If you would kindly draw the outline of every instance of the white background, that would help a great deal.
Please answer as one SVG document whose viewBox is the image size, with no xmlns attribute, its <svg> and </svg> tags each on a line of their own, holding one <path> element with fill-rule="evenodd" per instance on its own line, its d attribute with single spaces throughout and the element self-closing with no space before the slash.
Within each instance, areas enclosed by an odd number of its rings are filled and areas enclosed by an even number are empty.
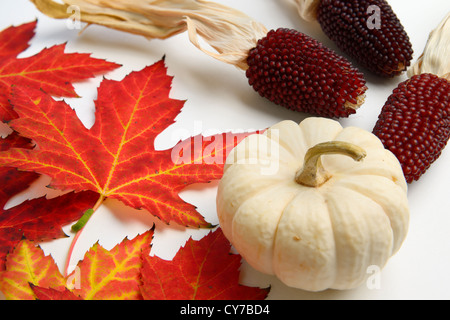
<svg viewBox="0 0 450 320">
<path fill-rule="evenodd" d="M 169 74 L 175 76 L 170 97 L 187 101 L 175 123 L 157 137 L 156 148 L 165 149 L 172 147 L 180 138 L 201 132 L 207 134 L 232 130 L 263 129 L 285 119 L 290 119 L 299 122 L 307 115 L 286 110 L 260 97 L 248 84 L 243 71 L 207 56 L 192 45 L 185 33 L 166 40 L 150 40 L 97 26 L 90 26 L 80 35 L 67 27 L 65 20 L 54 20 L 40 14 L 31 2 L 24 0 L 6 1 L 0 2 L 0 29 L 38 19 L 36 34 L 29 47 L 20 57 L 30 56 L 54 44 L 67 43 L 66 52 L 85 52 L 124 65 L 105 76 L 110 79 L 120 80 L 128 73 L 139 70 L 158 61 L 165 55 Z M 379 289 L 370 289 L 365 285 L 353 290 L 343 291 L 330 290 L 314 293 L 288 288 L 272 276 L 262 275 L 243 262 L 240 282 L 250 286 L 272 287 L 268 299 L 450 299 L 450 293 L 450 187 L 450 151 L 448 147 L 426 174 L 417 182 L 411 184 L 408 191 L 411 213 L 409 234 L 401 249 L 382 270 Z M 152 253 L 164 259 L 171 259 L 188 238 L 200 239 L 210 231 L 167 226 L 155 219 L 147 212 L 128 208 L 117 201 L 107 200 L 94 215 L 83 232 L 72 257 L 72 269 L 96 241 L 109 250 L 127 236 L 131 238 L 146 231 L 155 223 L 156 227 Z M 217 1 L 240 10 L 264 24 L 268 28 L 287 27 L 299 30 L 321 41 L 330 48 L 337 50 L 336 46 L 324 35 L 317 23 L 306 23 L 300 19 L 294 6 L 287 0 L 223 0 Z M 413 45 L 415 61 L 423 49 L 429 33 L 450 10 L 450 0 L 389 0 L 391 5 L 405 28 Z M 378 78 L 364 71 L 368 88 L 365 103 L 351 118 L 339 120 L 345 126 L 353 125 L 371 131 L 383 104 L 399 82 L 406 79 L 406 74 L 390 80 Z M 218 224 L 215 208 L 216 181 L 209 184 L 191 186 L 181 193 L 182 198 L 198 207 L 198 211 L 211 223 Z M 75 110 L 88 129 L 94 122 L 94 101 L 101 76 L 74 86 L 81 99 L 65 99 Z M 62 271 L 72 235 L 69 225 L 63 229 L 70 237 L 41 244 L 46 254 L 51 254 Z M 6 206 L 13 206 L 25 199 L 44 195 L 55 196 L 55 192 L 44 187 L 50 181 L 44 176 L 31 189 L 12 199 Z M 0 133 L 6 133 L 6 129 L 0 126 Z"/>
</svg>

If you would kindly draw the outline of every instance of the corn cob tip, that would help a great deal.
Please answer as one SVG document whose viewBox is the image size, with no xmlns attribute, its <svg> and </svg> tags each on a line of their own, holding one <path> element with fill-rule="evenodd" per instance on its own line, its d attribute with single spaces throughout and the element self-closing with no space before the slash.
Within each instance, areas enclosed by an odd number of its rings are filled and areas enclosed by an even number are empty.
<svg viewBox="0 0 450 320">
<path fill-rule="evenodd" d="M 424 73 L 430 73 L 446 79 L 450 81 L 450 13 L 448 13 L 434 30 L 430 34 L 423 52 L 417 60 L 408 71 L 408 77 Z"/>
</svg>

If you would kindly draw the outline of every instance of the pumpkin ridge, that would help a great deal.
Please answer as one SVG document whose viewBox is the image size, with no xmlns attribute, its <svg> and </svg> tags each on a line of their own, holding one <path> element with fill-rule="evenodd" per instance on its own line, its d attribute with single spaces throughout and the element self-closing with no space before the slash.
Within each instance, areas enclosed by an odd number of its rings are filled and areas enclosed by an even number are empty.
<svg viewBox="0 0 450 320">
<path fill-rule="evenodd" d="M 299 124 L 291 120 L 285 120 L 273 126 L 264 133 L 267 137 L 276 143 L 290 154 L 298 161 L 301 166 L 302 158 L 298 159 L 296 149 L 300 149 L 300 153 L 304 155 L 308 149 L 307 142 L 304 137 L 304 134 Z M 299 130 L 298 134 L 294 136 L 301 139 L 301 143 L 297 141 L 292 140 L 292 136 L 288 135 L 284 136 L 281 132 L 283 130 L 288 130 L 286 129 L 295 130 Z M 274 130 L 279 134 L 271 134 Z M 274 137 L 278 137 L 278 140 L 274 139 Z"/>
<path fill-rule="evenodd" d="M 274 234 L 272 241 L 272 256 L 274 257 L 275 255 L 277 238 L 278 236 L 278 231 L 280 223 L 280 221 L 282 218 L 284 214 L 286 209 L 290 204 L 298 195 L 298 194 L 294 196 L 293 196 L 291 200 L 286 203 L 281 212 L 280 217 L 277 222 L 276 228 Z M 275 270 L 275 259 L 272 259 L 272 270 Z"/>
<path fill-rule="evenodd" d="M 272 188 L 266 188 L 264 193 L 263 191 L 256 193 L 256 195 L 249 197 L 243 202 L 240 205 L 235 212 L 230 224 L 231 228 L 232 239 L 236 240 L 238 237 L 242 243 L 243 239 L 238 236 L 243 235 L 241 230 L 236 230 L 234 226 L 237 224 L 239 225 L 241 220 L 245 220 L 248 213 L 248 209 L 251 208 L 254 200 L 257 196 L 265 193 L 270 194 L 275 193 L 270 190 L 280 190 L 279 185 L 283 185 L 283 183 L 276 186 L 272 185 Z M 270 254 L 271 258 L 273 258 L 273 251 L 275 235 L 277 231 L 280 219 L 282 215 L 282 211 L 277 208 L 276 212 L 280 212 L 279 217 L 276 221 L 275 226 L 271 241 L 269 242 L 271 246 Z M 283 210 L 287 207 L 297 193 L 291 190 L 291 195 L 287 194 L 286 190 L 283 190 L 287 195 L 285 199 L 282 200 L 286 203 L 282 206 Z M 255 229 L 255 225 L 252 221 L 252 226 L 247 228 L 247 233 L 244 238 L 248 236 L 248 232 Z M 284 189 L 294 189 L 286 183 L 285 182 Z M 239 245 L 235 245 L 238 252 L 240 251 Z M 259 251 L 259 247 L 254 247 L 253 250 Z M 270 199 L 273 200 L 281 201 L 279 197 L 276 199 Z M 267 197 L 263 198 L 267 200 Z M 256 267 L 257 271 L 259 269 Z"/>
<path fill-rule="evenodd" d="M 332 288 L 334 283 L 336 283 L 338 276 L 338 271 L 337 267 L 339 259 L 340 258 L 338 254 L 337 245 L 337 240 L 335 231 L 335 227 L 336 227 L 331 216 L 330 203 L 327 198 L 329 198 L 325 195 L 329 194 L 328 192 L 324 193 L 323 190 L 321 193 L 325 204 L 327 209 L 327 216 L 329 220 L 329 222 L 331 226 L 331 230 L 334 243 L 334 259 L 336 266 L 334 269 L 335 270 L 333 280 L 329 286 L 329 288 Z M 326 188 L 330 188 L 331 186 L 329 183 Z M 329 180 L 333 179 L 333 182 L 332 180 L 333 183 L 335 179 L 334 176 Z"/>
<path fill-rule="evenodd" d="M 340 229 L 341 235 L 337 234 L 339 241 L 336 242 L 337 279 L 344 283 L 346 288 L 356 287 L 366 280 L 369 275 L 366 270 L 371 266 L 374 265 L 382 269 L 391 255 L 391 250 L 386 250 L 387 246 L 391 249 L 393 244 L 392 229 L 386 230 L 385 224 L 390 224 L 390 219 L 385 215 L 382 216 L 377 213 L 384 211 L 381 205 L 358 191 L 336 183 L 328 194 L 331 203 L 329 212 L 333 228 L 333 233 L 336 237 L 336 231 Z M 355 211 L 354 203 L 359 202 L 363 199 L 368 199 L 364 206 L 364 210 L 360 212 Z M 352 204 L 347 206 L 351 211 L 343 213 L 343 207 L 336 207 L 336 204 L 346 202 Z M 336 281 L 334 289 L 340 289 L 339 281 Z M 362 219 L 358 219 L 361 213 L 364 214 Z M 350 256 L 351 260 L 346 260 L 346 255 Z M 388 234 L 392 236 L 387 240 L 386 234 Z M 357 229 L 352 229 L 352 226 L 357 226 Z M 333 213 L 337 214 L 333 218 Z M 343 238 L 344 233 L 347 237 Z M 340 250 L 342 255 L 338 254 Z M 349 196 L 341 196 L 344 194 Z M 343 216 L 345 220 L 341 220 Z"/>
<path fill-rule="evenodd" d="M 409 224 L 409 219 L 405 219 L 405 217 L 398 223 L 398 227 L 394 225 L 393 217 L 388 215 L 389 209 L 391 209 L 394 205 L 399 203 L 398 199 L 403 193 L 401 187 L 394 182 L 390 179 L 384 176 L 362 175 L 356 175 L 353 177 L 355 179 L 368 177 L 383 180 L 384 184 L 388 183 L 392 183 L 392 188 L 399 190 L 398 195 L 390 197 L 391 194 L 382 198 L 383 194 L 380 192 L 371 192 L 373 189 L 373 183 L 369 187 L 365 185 L 361 189 L 361 183 L 352 179 L 347 178 L 342 180 L 338 182 L 338 186 L 352 190 L 360 194 L 378 204 L 382 209 L 382 211 L 389 221 L 390 226 L 392 230 L 392 242 L 391 255 L 393 255 L 400 247 L 403 241 L 406 236 L 406 232 L 397 231 L 401 234 L 396 234 L 395 230 L 402 226 Z M 379 200 L 385 200 L 389 197 L 395 199 L 388 203 L 384 203 L 384 201 L 376 201 Z"/>
</svg>

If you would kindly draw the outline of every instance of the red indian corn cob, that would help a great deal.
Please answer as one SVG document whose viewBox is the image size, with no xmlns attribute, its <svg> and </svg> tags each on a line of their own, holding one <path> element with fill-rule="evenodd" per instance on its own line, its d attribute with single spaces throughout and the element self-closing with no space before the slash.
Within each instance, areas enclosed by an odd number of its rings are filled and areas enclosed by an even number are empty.
<svg viewBox="0 0 450 320">
<path fill-rule="evenodd" d="M 450 137 L 450 65 L 448 61 L 448 54 L 450 50 L 450 13 L 431 34 L 424 52 L 413 67 L 408 72 L 410 78 L 400 84 L 395 88 L 382 109 L 373 131 L 380 139 L 386 148 L 393 152 L 397 157 L 402 167 L 406 180 L 410 183 L 420 178 L 435 160 L 440 156 Z"/>
<path fill-rule="evenodd" d="M 400 84 L 392 93 L 383 107 L 373 131 L 375 135 L 379 137 L 385 147 L 395 154 L 401 164 L 406 179 L 408 183 L 418 179 L 440 155 L 450 137 L 450 82 L 433 74 L 427 73 L 416 75 Z"/>
<path fill-rule="evenodd" d="M 255 48 L 251 49 L 247 60 L 249 67 L 246 72 L 250 85 L 261 95 L 275 103 L 290 109 L 328 117 L 346 117 L 355 112 L 357 107 L 362 104 L 366 87 L 363 75 L 346 60 L 311 37 L 294 30 L 281 28 L 281 29 L 269 31 L 266 37 L 259 40 Z"/>
<path fill-rule="evenodd" d="M 394 77 L 405 71 L 410 64 L 413 52 L 409 38 L 401 23 L 389 4 L 384 0 L 296 0 L 300 15 L 307 20 L 317 20 L 325 34 L 345 53 L 360 64 L 378 76 L 387 77 Z"/>
<path fill-rule="evenodd" d="M 364 77 L 350 62 L 310 37 L 294 30 L 282 29 L 268 31 L 263 25 L 237 10 L 209 1 L 185 0 L 169 0 L 165 1 L 149 0 L 102 0 L 71 0 L 64 4 L 59 4 L 52 0 L 31 0 L 44 13 L 56 18 L 66 18 L 68 5 L 77 5 L 81 11 L 80 16 L 83 21 L 103 25 L 120 30 L 143 35 L 149 38 L 159 38 L 163 39 L 187 30 L 191 42 L 202 51 L 217 59 L 245 70 L 251 86 L 262 96 L 279 105 L 297 111 L 306 112 L 326 117 L 346 117 L 356 112 L 357 108 L 363 103 L 366 89 Z M 216 52 L 212 52 L 202 47 L 198 39 L 200 35 Z"/>
</svg>

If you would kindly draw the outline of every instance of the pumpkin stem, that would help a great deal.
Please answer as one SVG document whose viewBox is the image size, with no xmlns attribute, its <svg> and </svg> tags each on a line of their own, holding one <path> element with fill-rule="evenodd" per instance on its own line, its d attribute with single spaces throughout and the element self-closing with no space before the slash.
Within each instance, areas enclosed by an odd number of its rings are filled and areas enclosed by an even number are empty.
<svg viewBox="0 0 450 320">
<path fill-rule="evenodd" d="M 361 147 L 347 142 L 339 141 L 331 141 L 329 142 L 320 143 L 310 148 L 305 155 L 303 167 L 296 173 L 295 180 L 298 183 L 305 186 L 314 187 L 319 187 L 332 177 L 323 167 L 320 159 L 323 154 L 340 154 L 348 156 L 352 158 L 356 161 L 361 161 L 366 156 L 366 152 Z"/>
</svg>

